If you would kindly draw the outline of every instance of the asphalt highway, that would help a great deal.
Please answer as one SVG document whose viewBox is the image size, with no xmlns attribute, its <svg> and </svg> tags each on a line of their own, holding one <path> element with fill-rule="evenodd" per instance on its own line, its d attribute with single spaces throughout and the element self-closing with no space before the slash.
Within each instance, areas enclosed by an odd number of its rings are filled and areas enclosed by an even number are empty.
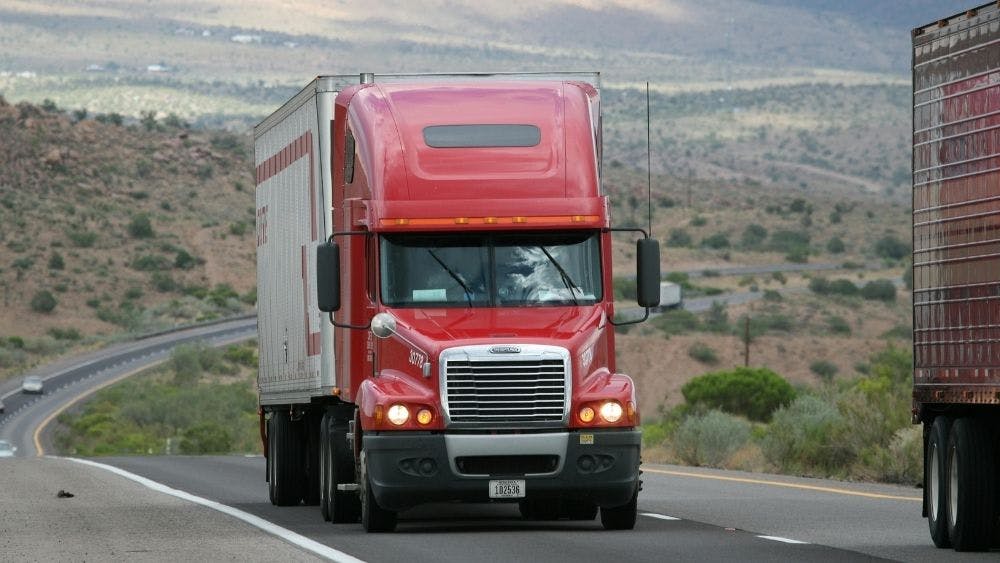
<svg viewBox="0 0 1000 563">
<path fill-rule="evenodd" d="M 256 333 L 251 319 L 133 342 L 38 370 L 47 380 L 44 396 L 23 396 L 7 382 L 8 413 L 0 419 L 0 437 L 18 445 L 18 459 L 0 461 L 0 560 L 92 559 L 97 560 L 166 560 L 174 543 L 179 554 L 202 560 L 206 553 L 243 560 L 307 560 L 440 562 L 459 561 L 768 561 L 855 561 L 883 559 L 911 561 L 995 561 L 999 553 L 962 554 L 933 548 L 920 509 L 920 490 L 909 487 L 864 484 L 671 466 L 645 465 L 636 530 L 605 532 L 598 522 L 538 522 L 521 520 L 515 505 L 430 505 L 402 513 L 398 531 L 393 534 L 365 534 L 360 525 L 324 523 L 316 506 L 274 507 L 267 500 L 263 458 L 238 456 L 102 458 L 83 462 L 35 455 L 52 451 L 45 430 L 57 413 L 101 387 L 166 358 L 172 345 L 198 338 L 216 346 L 249 338 Z M 55 490 L 66 487 L 84 493 L 56 502 Z M 114 513 L 119 524 L 104 522 Z M 156 517 L 163 510 L 171 517 Z"/>
</svg>

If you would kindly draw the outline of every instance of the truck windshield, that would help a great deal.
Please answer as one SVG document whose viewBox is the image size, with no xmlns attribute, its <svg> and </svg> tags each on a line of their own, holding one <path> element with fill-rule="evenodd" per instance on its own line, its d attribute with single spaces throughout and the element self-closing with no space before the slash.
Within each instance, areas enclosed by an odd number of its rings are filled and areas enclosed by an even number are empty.
<svg viewBox="0 0 1000 563">
<path fill-rule="evenodd" d="M 516 234 L 476 233 L 426 235 L 406 234 L 384 235 L 381 240 L 381 287 L 383 304 L 395 307 L 465 307 L 586 305 L 602 300 L 599 236 L 594 231 L 576 233 L 532 233 Z"/>
</svg>

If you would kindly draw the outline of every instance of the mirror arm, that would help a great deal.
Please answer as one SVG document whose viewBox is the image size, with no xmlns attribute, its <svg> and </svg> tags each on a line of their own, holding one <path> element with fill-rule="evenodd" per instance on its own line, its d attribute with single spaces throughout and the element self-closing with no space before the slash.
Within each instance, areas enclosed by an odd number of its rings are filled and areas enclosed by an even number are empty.
<svg viewBox="0 0 1000 563">
<path fill-rule="evenodd" d="M 645 313 L 643 317 L 637 319 L 626 321 L 616 321 L 610 317 L 608 320 L 609 323 L 614 326 L 622 326 L 636 324 L 644 322 L 648 320 L 650 312 L 650 308 L 645 308 Z"/>
<path fill-rule="evenodd" d="M 339 323 L 335 321 L 333 316 L 333 312 L 328 313 L 330 322 L 334 327 L 340 328 L 353 329 L 368 330 L 371 325 L 370 321 L 364 325 L 355 325 L 344 323 Z"/>
</svg>

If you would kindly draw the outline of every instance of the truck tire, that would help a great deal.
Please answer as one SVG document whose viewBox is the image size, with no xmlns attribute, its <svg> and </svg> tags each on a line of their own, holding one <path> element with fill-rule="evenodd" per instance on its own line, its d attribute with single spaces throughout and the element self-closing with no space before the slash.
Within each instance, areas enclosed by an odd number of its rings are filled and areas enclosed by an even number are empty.
<svg viewBox="0 0 1000 563">
<path fill-rule="evenodd" d="M 931 425 L 925 449 L 925 492 L 927 500 L 926 510 L 931 538 L 935 546 L 939 548 L 946 548 L 951 546 L 948 529 L 946 509 L 947 489 L 945 458 L 947 450 L 949 429 L 951 421 L 947 416 L 937 416 Z"/>
<path fill-rule="evenodd" d="M 335 523 L 350 523 L 357 522 L 361 514 L 361 500 L 358 495 L 357 491 L 338 491 L 338 485 L 357 483 L 355 477 L 353 452 L 348 448 L 347 437 L 347 422 L 340 422 L 333 425 L 330 430 L 331 447 L 330 471 L 329 479 L 331 484 L 330 507 L 331 520 Z"/>
<path fill-rule="evenodd" d="M 371 487 L 366 464 L 366 452 L 362 449 L 361 456 L 361 521 L 366 532 L 373 533 L 394 531 L 397 523 L 397 513 L 383 508 L 378 505 Z"/>
<path fill-rule="evenodd" d="M 948 531 L 951 542 L 956 551 L 981 551 L 989 548 L 992 534 L 995 496 L 994 481 L 995 475 L 993 447 L 989 434 L 980 421 L 970 417 L 964 417 L 957 420 L 951 428 L 948 444 L 946 466 Z"/>
<path fill-rule="evenodd" d="M 302 440 L 298 429 L 299 425 L 292 422 L 288 412 L 277 411 L 273 413 L 269 422 L 269 451 L 270 475 L 269 490 L 271 503 L 278 506 L 292 506 L 300 504 L 303 494 L 302 485 L 304 476 L 302 458 Z"/>
<path fill-rule="evenodd" d="M 617 507 L 601 507 L 600 512 L 601 522 L 605 530 L 629 530 L 633 529 L 637 518 L 637 506 L 638 486 L 636 486 L 635 491 L 630 501 L 624 505 Z"/>
<path fill-rule="evenodd" d="M 330 460 L 330 448 L 329 431 L 330 419 L 328 415 L 324 414 L 321 419 L 320 424 L 319 460 L 320 482 L 320 504 L 321 514 L 324 520 L 329 522 L 331 518 L 329 509 L 330 507 L 329 501 L 331 497 Z"/>
</svg>

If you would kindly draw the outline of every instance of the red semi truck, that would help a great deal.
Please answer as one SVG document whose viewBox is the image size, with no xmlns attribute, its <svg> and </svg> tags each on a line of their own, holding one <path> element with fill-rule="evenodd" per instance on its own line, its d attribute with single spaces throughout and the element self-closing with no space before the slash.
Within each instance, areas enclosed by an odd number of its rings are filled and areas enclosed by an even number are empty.
<svg viewBox="0 0 1000 563">
<path fill-rule="evenodd" d="M 639 416 L 633 380 L 616 371 L 610 213 L 601 180 L 601 117 L 598 74 L 365 75 L 319 77 L 255 128 L 260 412 L 270 498 L 275 505 L 319 504 L 324 518 L 337 522 L 361 521 L 367 531 L 393 531 L 399 511 L 430 502 L 517 502 L 526 519 L 596 519 L 609 529 L 632 529 L 636 518 L 640 455 Z M 637 240 L 637 290 L 641 307 L 656 306 L 659 286 L 659 249 L 654 239 Z"/>
<path fill-rule="evenodd" d="M 928 518 L 931 537 L 936 546 L 966 551 L 988 549 L 1000 532 L 1000 464 L 1000 271 L 1000 9 L 994 2 L 913 30 L 913 420 L 924 427 L 924 516 Z"/>
</svg>

